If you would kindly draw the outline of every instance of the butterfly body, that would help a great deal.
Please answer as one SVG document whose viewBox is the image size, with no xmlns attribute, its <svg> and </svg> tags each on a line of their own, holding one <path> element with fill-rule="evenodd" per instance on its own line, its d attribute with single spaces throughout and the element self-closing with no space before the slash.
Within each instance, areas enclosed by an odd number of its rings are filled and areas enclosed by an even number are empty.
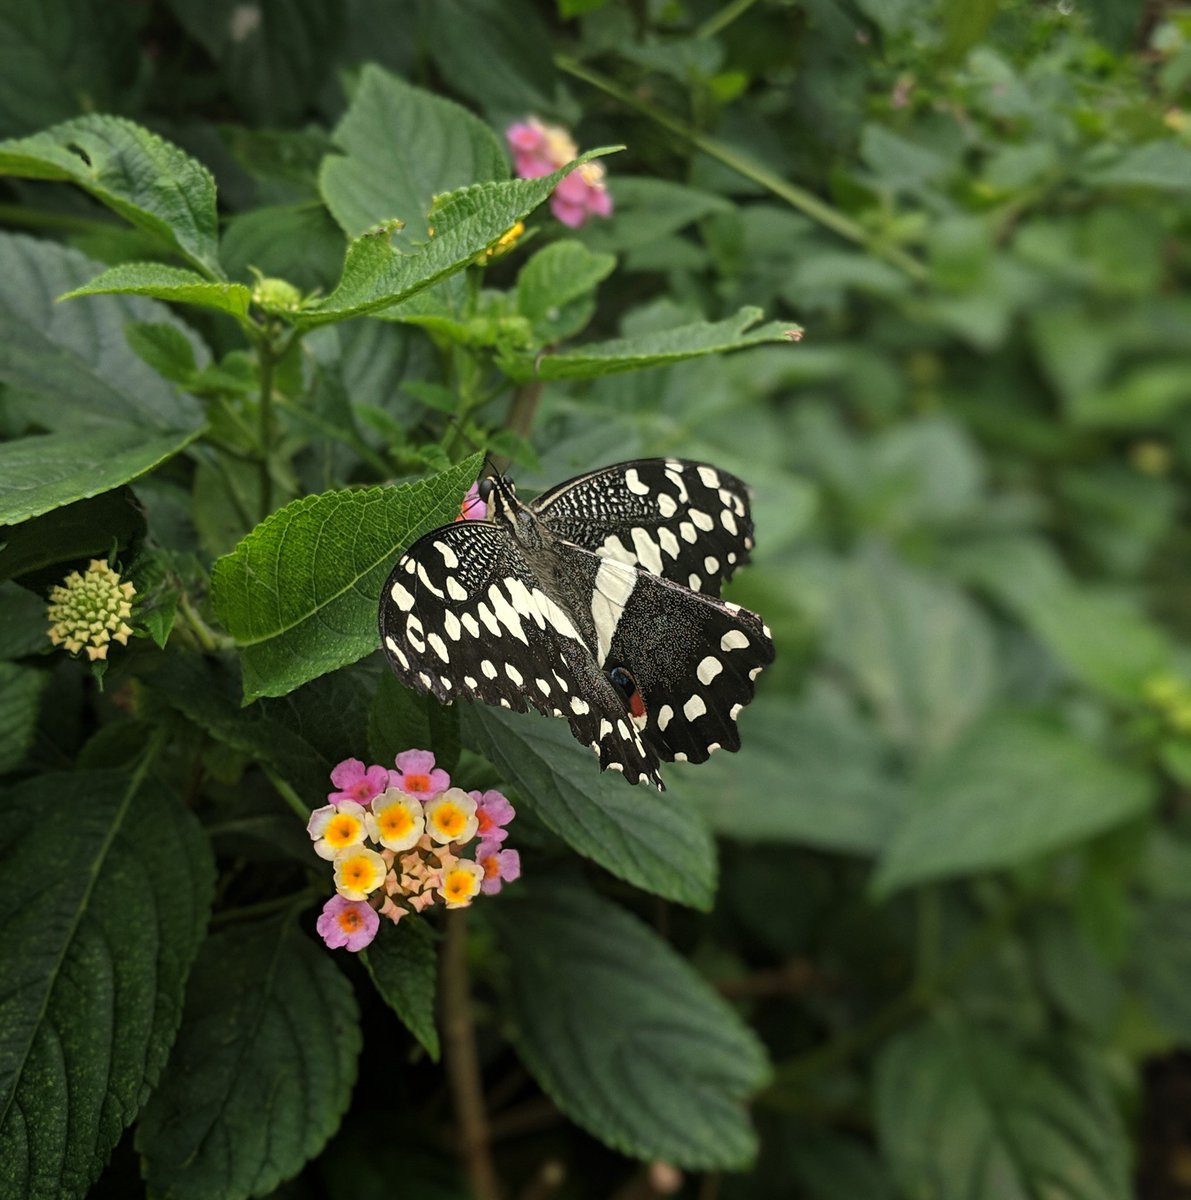
<svg viewBox="0 0 1191 1200">
<path fill-rule="evenodd" d="M 769 631 L 756 615 L 718 599 L 719 586 L 747 558 L 753 543 L 745 485 L 708 465 L 660 458 L 619 464 L 564 483 L 525 505 L 509 480 L 484 479 L 480 493 L 487 505 L 486 520 L 457 522 L 426 534 L 399 559 L 381 595 L 380 639 L 393 670 L 409 685 L 449 702 L 459 696 L 567 719 L 575 736 L 598 753 L 602 768 L 621 770 L 632 783 L 647 778 L 662 788 L 659 761 L 703 761 L 716 748 L 738 749 L 735 715 L 752 699 L 756 674 L 774 658 Z"/>
</svg>

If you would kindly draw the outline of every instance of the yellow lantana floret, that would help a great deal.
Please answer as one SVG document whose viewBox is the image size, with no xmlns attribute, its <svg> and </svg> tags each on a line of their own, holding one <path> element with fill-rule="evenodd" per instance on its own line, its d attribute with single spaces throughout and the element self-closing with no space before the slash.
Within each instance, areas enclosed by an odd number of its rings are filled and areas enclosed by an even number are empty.
<svg viewBox="0 0 1191 1200">
<path fill-rule="evenodd" d="M 121 581 L 120 575 L 102 559 L 91 560 L 85 572 L 72 571 L 64 582 L 51 590 L 48 611 L 50 641 L 55 645 L 61 645 L 73 655 L 85 650 L 90 661 L 106 659 L 110 641 L 126 644 L 133 631 L 127 621 L 131 616 L 135 588 L 131 582 Z"/>
<path fill-rule="evenodd" d="M 425 828 L 425 818 L 421 800 L 391 787 L 373 799 L 370 812 L 366 818 L 369 836 L 386 848 L 395 851 L 405 851 L 414 846 L 423 835 Z"/>
<path fill-rule="evenodd" d="M 473 839 L 478 827 L 477 806 L 475 800 L 459 788 L 450 788 L 425 806 L 426 831 L 435 842 L 442 844 L 453 842 L 463 844 Z"/>
<path fill-rule="evenodd" d="M 314 850 L 322 858 L 333 861 L 341 850 L 363 843 L 367 832 L 365 809 L 358 803 L 351 801 L 341 801 L 338 806 L 328 805 L 316 810 L 312 815 L 306 830 L 314 841 Z"/>
<path fill-rule="evenodd" d="M 388 868 L 380 854 L 361 845 L 357 845 L 338 852 L 334 860 L 334 879 L 337 892 L 348 900 L 363 900 L 384 883 Z"/>
<path fill-rule="evenodd" d="M 467 907 L 479 892 L 484 876 L 484 869 L 480 864 L 467 860 L 458 860 L 448 869 L 444 871 L 441 885 L 437 889 L 439 894 L 443 897 L 447 908 Z"/>
</svg>

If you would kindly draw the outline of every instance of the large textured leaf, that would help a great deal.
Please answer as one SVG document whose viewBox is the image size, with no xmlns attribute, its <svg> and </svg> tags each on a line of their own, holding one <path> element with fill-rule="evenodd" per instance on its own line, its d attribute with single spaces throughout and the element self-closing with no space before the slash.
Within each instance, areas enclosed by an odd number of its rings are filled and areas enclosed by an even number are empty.
<svg viewBox="0 0 1191 1200">
<path fill-rule="evenodd" d="M 435 196 L 470 184 L 508 179 L 507 157 L 491 128 L 465 109 L 451 101 L 411 85 L 373 64 L 364 67 L 350 106 L 333 133 L 334 142 L 344 153 L 325 158 L 320 173 L 320 186 L 326 205 L 349 237 L 358 237 L 377 223 L 398 217 L 418 236 Z"/>
<path fill-rule="evenodd" d="M 924 772 L 904 818 L 882 858 L 875 884 L 884 891 L 929 879 L 1015 865 L 1091 836 L 1144 812 L 1153 797 L 1152 779 L 1136 769 L 1107 759 L 1070 733 L 1026 716 L 1007 716 L 983 723 Z"/>
<path fill-rule="evenodd" d="M 398 555 L 414 538 L 454 519 L 465 491 L 478 475 L 482 459 L 476 455 L 433 478 L 398 487 L 332 492 L 299 500 L 278 511 L 245 537 L 232 553 L 218 560 L 213 568 L 212 591 L 218 615 L 242 649 L 245 699 L 282 695 L 315 677 L 362 658 L 378 646 L 376 616 L 381 587 Z"/>
<path fill-rule="evenodd" d="M 397 227 L 386 224 L 349 243 L 342 276 L 335 290 L 320 304 L 302 311 L 296 322 L 304 327 L 342 320 L 393 305 L 463 268 L 547 199 L 559 182 L 583 163 L 610 152 L 607 148 L 589 152 L 551 174 L 537 179 L 475 184 L 438 197 L 426 230 L 410 230 L 396 240 Z"/>
<path fill-rule="evenodd" d="M 738 754 L 717 754 L 700 766 L 676 764 L 667 768 L 668 785 L 679 802 L 697 807 L 718 834 L 745 842 L 790 842 L 834 851 L 873 854 L 884 848 L 906 805 L 906 787 L 888 768 L 885 750 L 871 724 L 861 720 L 838 700 L 825 697 L 798 704 L 775 697 L 762 697 L 740 718 L 742 747 Z"/>
<path fill-rule="evenodd" d="M 251 290 L 243 284 L 210 280 L 192 271 L 156 263 L 129 263 L 110 268 L 80 287 L 74 289 L 61 298 L 65 300 L 84 296 L 106 294 L 127 294 L 151 297 L 160 300 L 212 308 L 239 317 L 246 316 L 251 298 Z"/>
<path fill-rule="evenodd" d="M 48 644 L 48 632 L 47 605 L 45 597 L 34 591 L 29 590 L 9 580 L 0 582 L 0 660 L 14 659 L 45 650 Z"/>
<path fill-rule="evenodd" d="M 536 882 L 520 884 L 492 906 L 492 918 L 509 959 L 508 996 L 519 1053 L 540 1084 L 567 1115 L 606 1143 L 636 1158 L 662 1160 L 692 1169 L 739 1169 L 753 1159 L 757 1144 L 743 1102 L 767 1081 L 768 1067 L 762 1046 L 734 1012 L 660 937 L 623 910 L 576 884 Z"/>
<path fill-rule="evenodd" d="M 123 548 L 145 531 L 144 511 L 136 507 L 130 489 L 117 489 L 92 499 L 58 508 L 44 516 L 4 529 L 0 546 L 0 579 L 14 578 L 55 563 L 108 554 L 114 547 Z"/>
<path fill-rule="evenodd" d="M 543 344 L 551 344 L 576 333 L 587 323 L 595 309 L 594 291 L 597 285 L 613 271 L 617 262 L 612 255 L 593 253 L 579 241 L 567 239 L 549 245 L 532 256 L 518 274 L 516 292 L 517 311 L 529 320 L 536 340 Z"/>
<path fill-rule="evenodd" d="M 93 114 L 70 120 L 30 137 L 0 142 L 0 174 L 75 182 L 140 229 L 155 235 L 210 277 L 221 277 L 217 251 L 218 229 L 214 180 L 205 168 L 176 146 L 127 119 Z"/>
<path fill-rule="evenodd" d="M 911 753 L 928 754 L 948 746 L 982 712 L 996 689 L 998 672 L 996 650 L 988 620 L 958 589 L 914 571 L 883 552 L 862 553 L 844 568 L 836 581 L 829 630 L 829 651 L 854 679 L 859 690 L 872 705 L 887 736 Z"/>
<path fill-rule="evenodd" d="M 200 429 L 146 437 L 143 430 L 131 426 L 110 426 L 97 431 L 33 436 L 0 445 L 0 524 L 16 524 L 59 507 L 106 492 L 136 478 L 178 453 L 198 435 Z"/>
<path fill-rule="evenodd" d="M 1151 904 L 1142 913 L 1131 948 L 1131 967 L 1142 995 L 1154 1013 L 1175 1035 L 1182 1046 L 1191 1046 L 1191 901 L 1180 899 Z"/>
<path fill-rule="evenodd" d="M 1133 1195 L 1125 1131 L 1113 1099 L 1109 1079 L 1090 1062 L 1056 1044 L 1027 1051 L 989 1032 L 958 1026 L 924 1025 L 895 1039 L 884 1051 L 877 1063 L 876 1098 L 878 1130 L 882 1147 L 905 1196 L 931 1196 L 941 1200 L 1036 1200 L 1044 1196 L 1065 1200 L 1128 1200 Z"/>
<path fill-rule="evenodd" d="M 0 909 L 5 964 L 0 1024 L 0 1198 L 82 1197 L 162 1070 L 181 1017 L 184 984 L 206 925 L 214 870 L 207 843 L 193 817 L 175 798 L 142 777 L 108 771 L 40 776 L 0 797 Z"/>
<path fill-rule="evenodd" d="M 38 715 L 38 706 L 41 694 L 49 680 L 49 674 L 36 668 L 8 662 L 0 662 L 0 774 L 12 771 L 20 765 L 31 742 Z M 46 638 L 43 605 L 42 638 Z M 4 609 L 0 607 L 0 618 L 6 616 Z"/>
<path fill-rule="evenodd" d="M 350 985 L 326 951 L 305 935 L 289 914 L 273 920 L 235 926 L 210 938 L 202 948 L 187 989 L 185 1019 L 163 1082 L 145 1108 L 137 1134 L 137 1149 L 144 1158 L 149 1189 L 182 1200 L 235 1200 L 269 1192 L 318 1153 L 337 1127 L 350 1099 L 361 1041 L 356 1003 Z"/>
<path fill-rule="evenodd" d="M 143 434 L 200 428 L 203 419 L 200 404 L 167 382 L 130 349 L 123 330 L 131 321 L 169 325 L 190 343 L 200 369 L 211 357 L 197 336 L 162 304 L 138 297 L 102 296 L 59 305 L 56 298 L 94 278 L 103 265 L 57 243 L 0 233 L 0 382 L 36 398 L 36 424 L 53 432 L 75 430 L 81 425 L 137 425 Z"/>
<path fill-rule="evenodd" d="M 579 853 L 638 887 L 698 908 L 711 908 L 717 871 L 714 847 L 703 819 L 669 792 L 660 795 L 646 786 L 631 787 L 619 774 L 600 773 L 595 755 L 575 741 L 564 721 L 531 714 L 517 714 L 485 705 L 468 705 L 462 712 L 465 740 L 488 758 L 525 804 L 555 833 Z"/>
<path fill-rule="evenodd" d="M 435 1018 L 435 1002 L 437 987 L 437 950 L 434 936 L 425 920 L 410 916 L 395 926 L 383 920 L 378 935 L 363 954 L 366 965 L 381 996 L 436 1062 L 439 1056 L 439 1038 Z"/>
<path fill-rule="evenodd" d="M 545 357 L 538 362 L 523 362 L 509 365 L 520 376 L 547 379 L 590 379 L 617 372 L 637 370 L 707 355 L 719 354 L 764 343 L 790 341 L 797 328 L 788 323 L 774 322 L 756 326 L 762 315 L 761 309 L 745 307 L 733 316 L 717 322 L 700 322 L 584 346 Z"/>
</svg>

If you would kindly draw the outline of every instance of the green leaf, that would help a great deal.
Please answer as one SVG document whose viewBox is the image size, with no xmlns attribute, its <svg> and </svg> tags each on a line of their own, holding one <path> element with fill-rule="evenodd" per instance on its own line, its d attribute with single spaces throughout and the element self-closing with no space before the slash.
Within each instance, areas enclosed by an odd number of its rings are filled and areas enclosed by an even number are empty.
<svg viewBox="0 0 1191 1200">
<path fill-rule="evenodd" d="M 668 792 L 659 795 L 647 786 L 630 786 L 618 773 L 601 773 L 594 755 L 575 741 L 565 721 L 532 714 L 518 714 L 484 705 L 473 705 L 462 712 L 465 740 L 485 756 L 544 824 L 580 854 L 628 882 L 663 897 L 706 910 L 713 902 L 716 870 L 714 846 L 703 820 Z"/>
<path fill-rule="evenodd" d="M 75 432 L 82 426 L 137 426 L 142 434 L 199 429 L 204 419 L 199 402 L 170 385 L 130 350 L 123 331 L 130 320 L 170 325 L 191 344 L 198 366 L 205 366 L 210 356 L 198 337 L 161 304 L 139 297 L 104 296 L 69 305 L 56 304 L 54 298 L 93 278 L 102 265 L 58 244 L 0 233 L 0 382 L 29 397 L 26 403 L 38 426 L 52 432 Z"/>
<path fill-rule="evenodd" d="M 0 905 L 5 951 L 5 984 L 0 1027 L 0 1160 L 6 1164 L 0 1182 L 2 1200 L 24 1200 L 32 1196 L 82 1197 L 161 1073 L 181 1018 L 184 985 L 206 924 L 215 875 L 208 845 L 192 815 L 170 794 L 122 771 L 46 774 L 10 790 L 0 800 Z"/>
<path fill-rule="evenodd" d="M 740 1169 L 756 1154 L 756 1139 L 743 1104 L 766 1081 L 770 1070 L 760 1043 L 734 1012 L 659 935 L 622 910 L 578 884 L 542 881 L 519 884 L 491 905 L 491 917 L 509 961 L 508 1000 L 519 1054 L 542 1087 L 568 1116 L 611 1147 L 638 1159 L 659 1159 L 689 1169 Z"/>
<path fill-rule="evenodd" d="M 189 304 L 219 310 L 237 317 L 246 317 L 252 296 L 251 290 L 243 284 L 210 280 L 192 271 L 156 263 L 126 263 L 105 270 L 89 282 L 61 296 L 60 300 L 100 294 L 128 294 L 146 296 L 163 301 Z"/>
<path fill-rule="evenodd" d="M 426 922 L 414 916 L 405 919 L 395 926 L 387 920 L 382 921 L 378 935 L 361 956 L 381 996 L 435 1062 L 441 1053 L 435 1018 L 435 1001 L 437 985 L 437 951 L 435 937 Z"/>
<path fill-rule="evenodd" d="M 48 673 L 40 669 L 8 662 L 0 662 L 0 774 L 12 771 L 21 765 L 32 741 L 37 720 L 40 697 L 49 681 Z M 42 632 L 45 637 L 44 605 L 43 609 Z"/>
<path fill-rule="evenodd" d="M 1113 186 L 1151 188 L 1165 191 L 1184 192 L 1191 190 L 1191 148 L 1173 139 L 1131 146 L 1120 155 L 1116 162 L 1087 171 L 1088 181 L 1094 186 L 1106 187 Z"/>
<path fill-rule="evenodd" d="M 544 202 L 562 179 L 587 161 L 611 152 L 608 148 L 588 152 L 552 174 L 535 179 L 471 185 L 439 197 L 429 218 L 434 235 L 412 231 L 395 244 L 395 228 L 389 223 L 349 243 L 340 284 L 320 304 L 304 310 L 294 319 L 299 328 L 337 321 L 391 306 L 469 265 L 520 220 Z"/>
<path fill-rule="evenodd" d="M 927 1024 L 897 1037 L 877 1060 L 876 1101 L 878 1131 L 882 1149 L 905 1196 L 932 1196 L 940 1200 L 1029 1200 L 1046 1195 L 1072 1200 L 1128 1200 L 1133 1194 L 1127 1137 L 1107 1079 L 1088 1057 L 1080 1057 L 1053 1042 L 1026 1050 L 992 1033 L 972 1028 Z"/>
<path fill-rule="evenodd" d="M 222 277 L 218 259 L 218 228 L 214 179 L 204 167 L 176 146 L 126 119 L 92 113 L 63 123 L 30 137 L 0 142 L 0 173 L 27 178 L 74 182 L 137 227 L 160 239 L 209 277 Z"/>
<path fill-rule="evenodd" d="M 957 589 L 913 570 L 882 550 L 867 550 L 843 568 L 835 582 L 828 640 L 831 656 L 845 667 L 874 709 L 887 737 L 911 752 L 928 755 L 947 747 L 982 713 L 998 686 L 997 652 L 987 618 Z"/>
<path fill-rule="evenodd" d="M 573 335 L 586 325 L 595 309 L 594 291 L 597 285 L 615 269 L 616 261 L 613 256 L 593 253 L 580 242 L 568 239 L 551 244 L 533 255 L 518 274 L 516 292 L 517 310 L 530 321 L 536 341 L 540 344 L 552 344 Z"/>
<path fill-rule="evenodd" d="M 1012 866 L 1090 837 L 1145 812 L 1154 795 L 1150 776 L 1104 757 L 1071 734 L 1024 716 L 1004 716 L 981 724 L 924 772 L 904 819 L 883 855 L 874 885 L 881 894 L 925 880 Z"/>
<path fill-rule="evenodd" d="M 125 328 L 126 339 L 133 352 L 163 377 L 173 382 L 184 384 L 189 383 L 197 372 L 198 366 L 191 343 L 175 326 L 159 323 L 134 321 L 127 324 Z"/>
<path fill-rule="evenodd" d="M 875 854 L 885 846 L 905 807 L 905 786 L 885 768 L 885 750 L 871 725 L 850 712 L 839 698 L 818 697 L 802 703 L 763 694 L 741 718 L 742 749 L 737 755 L 715 754 L 706 764 L 667 766 L 667 781 L 677 799 L 699 810 L 717 834 L 749 843 L 787 842 L 840 852 Z"/>
<path fill-rule="evenodd" d="M 16 524 L 76 501 L 98 495 L 141 476 L 179 452 L 200 434 L 199 430 L 146 437 L 145 431 L 134 426 L 113 426 L 89 432 L 50 434 L 0 444 L 0 524 Z"/>
<path fill-rule="evenodd" d="M 459 709 L 457 705 L 443 706 L 432 695 L 416 692 L 400 683 L 392 672 L 387 670 L 381 675 L 370 712 L 368 730 L 368 747 L 374 760 L 387 766 L 392 764 L 397 754 L 410 749 L 425 749 L 435 753 L 437 766 L 451 773 L 458 762 L 461 748 Z"/>
<path fill-rule="evenodd" d="M 10 578 L 24 575 L 56 563 L 65 563 L 79 558 L 107 555 L 113 547 L 124 548 L 145 531 L 144 513 L 135 505 L 130 490 L 118 489 L 88 500 L 58 508 L 43 516 L 0 530 L 0 578 Z"/>
<path fill-rule="evenodd" d="M 1131 973 L 1141 994 L 1153 1012 L 1184 1046 L 1191 1046 L 1191 901 L 1183 899 L 1150 904 L 1144 909 L 1131 940 L 1130 955 Z"/>
<path fill-rule="evenodd" d="M 210 937 L 201 950 L 187 991 L 185 1018 L 163 1082 L 145 1106 L 135 1144 L 144 1161 L 149 1190 L 184 1200 L 222 1200 L 266 1194 L 316 1156 L 337 1128 L 350 1099 L 361 1041 L 353 989 L 326 952 L 303 933 L 291 916 L 237 926 Z"/>
<path fill-rule="evenodd" d="M 419 536 L 454 519 L 464 493 L 480 472 L 481 456 L 475 455 L 438 476 L 397 487 L 331 492 L 297 501 L 278 511 L 245 537 L 232 553 L 216 561 L 212 574 L 212 598 L 221 621 L 241 647 L 246 702 L 262 696 L 281 696 L 315 677 L 353 662 L 376 649 L 379 641 L 376 624 L 381 587 L 400 552 Z"/>
<path fill-rule="evenodd" d="M 504 150 L 490 127 L 458 104 L 411 85 L 371 63 L 363 68 L 350 106 L 333 133 L 335 143 L 344 153 L 325 157 L 319 174 L 320 190 L 331 213 L 349 237 L 356 238 L 376 224 L 396 218 L 404 222 L 410 231 L 420 233 L 435 196 L 470 184 L 508 179 L 508 167 Z"/>
<path fill-rule="evenodd" d="M 45 650 L 48 645 L 47 601 L 42 595 L 7 580 L 0 583 L 0 660 L 16 659 Z"/>
<path fill-rule="evenodd" d="M 519 363 L 516 369 L 520 378 L 535 376 L 542 379 L 588 379 L 623 371 L 632 371 L 707 355 L 723 353 L 765 343 L 790 341 L 795 327 L 787 323 L 773 322 L 753 328 L 763 315 L 759 309 L 746 306 L 734 316 L 718 322 L 700 322 L 584 346 L 577 349 L 546 356 L 536 365 L 528 361 Z"/>
</svg>

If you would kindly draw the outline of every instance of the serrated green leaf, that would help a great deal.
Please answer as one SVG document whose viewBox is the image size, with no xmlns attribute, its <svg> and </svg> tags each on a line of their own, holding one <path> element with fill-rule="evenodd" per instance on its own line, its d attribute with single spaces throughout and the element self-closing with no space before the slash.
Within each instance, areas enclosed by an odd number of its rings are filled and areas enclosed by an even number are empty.
<svg viewBox="0 0 1191 1200">
<path fill-rule="evenodd" d="M 0 173 L 27 178 L 74 182 L 137 227 L 161 239 L 209 277 L 220 277 L 215 185 L 210 172 L 178 147 L 125 118 L 92 114 L 62 123 L 30 137 L 0 142 Z"/>
<path fill-rule="evenodd" d="M 616 259 L 610 255 L 593 253 L 580 242 L 568 239 L 551 244 L 533 255 L 518 274 L 516 292 L 517 310 L 530 321 L 536 341 L 540 344 L 551 344 L 573 335 L 585 326 L 594 311 L 594 291 L 597 285 L 615 269 Z"/>
<path fill-rule="evenodd" d="M 221 259 L 232 278 L 248 278 L 253 267 L 266 276 L 284 278 L 304 291 L 326 291 L 333 287 L 343 263 L 345 243 L 342 233 L 322 204 L 303 203 L 291 205 L 270 205 L 234 215 L 225 226 L 221 243 Z"/>
<path fill-rule="evenodd" d="M 380 222 L 398 218 L 418 237 L 435 196 L 470 184 L 508 179 L 508 167 L 504 150 L 490 127 L 458 104 L 412 85 L 372 63 L 363 68 L 349 108 L 334 131 L 333 140 L 343 154 L 329 155 L 321 166 L 319 182 L 324 201 L 343 230 L 353 239 Z"/>
<path fill-rule="evenodd" d="M 143 434 L 198 429 L 204 416 L 199 403 L 167 382 L 132 352 L 123 334 L 129 320 L 170 325 L 189 341 L 201 367 L 210 357 L 200 340 L 164 306 L 146 298 L 114 296 L 96 297 L 71 305 L 56 304 L 54 298 L 94 277 L 103 265 L 58 244 L 9 234 L 0 234 L 0 382 L 36 398 L 36 425 L 50 432 L 76 431 L 80 426 L 137 425 Z"/>
<path fill-rule="evenodd" d="M 218 616 L 240 646 L 246 701 L 263 696 L 281 696 L 322 674 L 355 661 L 378 648 L 377 611 L 381 587 L 400 552 L 417 537 L 454 519 L 463 495 L 479 473 L 482 457 L 477 454 L 438 476 L 398 487 L 326 493 L 296 501 L 275 513 L 243 539 L 233 552 L 214 563 L 211 592 Z"/>
<path fill-rule="evenodd" d="M 1142 772 L 1107 759 L 1068 732 L 1024 716 L 1004 716 L 979 725 L 923 773 L 904 817 L 882 858 L 874 885 L 882 895 L 915 882 L 1012 866 L 1097 834 L 1144 812 L 1153 798 L 1153 780 Z"/>
<path fill-rule="evenodd" d="M 181 1018 L 184 985 L 207 922 L 214 872 L 209 848 L 194 818 L 172 795 L 122 771 L 43 775 L 8 791 L 0 801 L 1 908 L 5 951 L 5 984 L 0 1035 L 0 1198 L 19 1200 L 34 1196 L 81 1197 L 104 1165 L 112 1149 L 161 1072 Z"/>
<path fill-rule="evenodd" d="M 133 426 L 109 426 L 95 431 L 41 435 L 0 444 L 0 524 L 16 524 L 76 501 L 98 495 L 143 475 L 185 448 L 202 431 L 198 430 L 147 437 L 144 430 Z"/>
<path fill-rule="evenodd" d="M 1087 171 L 1086 177 L 1093 186 L 1116 186 L 1149 188 L 1178 192 L 1191 191 L 1191 148 L 1173 139 L 1168 139 L 1130 146 L 1113 164 Z"/>
<path fill-rule="evenodd" d="M 712 354 L 719 354 L 771 342 L 789 342 L 797 327 L 787 323 L 773 322 L 753 328 L 762 316 L 761 309 L 745 307 L 732 317 L 716 322 L 700 322 L 589 345 L 544 357 L 537 364 L 522 362 L 509 366 L 519 378 L 537 377 L 543 379 L 589 379 L 623 371 L 633 371 Z"/>
<path fill-rule="evenodd" d="M 242 284 L 210 280 L 195 272 L 158 263 L 125 263 L 104 271 L 87 283 L 64 294 L 59 300 L 67 300 L 85 296 L 107 294 L 124 294 L 146 296 L 159 300 L 216 309 L 238 317 L 246 317 L 252 297 L 251 289 Z"/>
<path fill-rule="evenodd" d="M 392 764 L 396 755 L 410 749 L 422 749 L 434 752 L 437 766 L 451 773 L 458 762 L 461 748 L 459 710 L 457 705 L 444 706 L 429 694 L 418 693 L 400 683 L 390 671 L 385 671 L 380 678 L 370 712 L 368 728 L 368 747 L 374 760 L 388 766 Z"/>
<path fill-rule="evenodd" d="M 660 937 L 623 910 L 577 884 L 539 880 L 509 888 L 488 910 L 509 960 L 508 998 L 518 1052 L 541 1086 L 568 1116 L 610 1146 L 638 1159 L 659 1159 L 689 1169 L 740 1169 L 756 1154 L 756 1141 L 743 1102 L 766 1082 L 770 1071 L 760 1043 L 726 1003 Z"/>
<path fill-rule="evenodd" d="M 1144 908 L 1131 939 L 1130 956 L 1131 973 L 1142 996 L 1155 1015 L 1176 1037 L 1182 1046 L 1191 1045 L 1191 903 L 1184 898 L 1151 903 Z"/>
<path fill-rule="evenodd" d="M 394 239 L 396 229 L 387 224 L 349 243 L 342 276 L 335 290 L 319 304 L 306 309 L 295 317 L 295 324 L 304 328 L 332 321 L 338 321 L 394 305 L 469 265 L 514 225 L 545 201 L 560 181 L 584 163 L 612 151 L 607 148 L 590 151 L 550 175 L 535 179 L 471 185 L 438 197 L 429 219 L 433 234 L 410 231 L 398 243 Z"/>
<path fill-rule="evenodd" d="M 49 681 L 48 673 L 38 668 L 0 661 L 0 774 L 15 770 L 22 763 L 31 743 L 38 715 L 38 707 L 41 695 Z M 0 617 L 6 615 L 0 608 Z M 43 618 L 43 636 L 45 623 Z"/>
<path fill-rule="evenodd" d="M 273 920 L 239 925 L 210 937 L 199 954 L 187 991 L 185 1018 L 163 1082 L 146 1105 L 135 1139 L 150 1189 L 183 1200 L 234 1200 L 267 1193 L 317 1155 L 337 1127 L 350 1099 L 361 1041 L 353 989 L 325 950 L 315 945 L 288 915 Z"/>
<path fill-rule="evenodd" d="M 578 852 L 626 881 L 661 896 L 702 909 L 710 909 L 714 896 L 716 865 L 714 846 L 703 819 L 668 792 L 659 794 L 645 786 L 631 787 L 618 773 L 600 773 L 595 755 L 575 741 L 565 721 L 477 704 L 466 707 L 461 714 L 465 741 L 488 759 L 506 781 L 517 789 L 520 799 L 549 828 Z"/>
<path fill-rule="evenodd" d="M 822 700 L 799 703 L 763 695 L 740 718 L 742 749 L 737 755 L 716 754 L 705 764 L 667 766 L 667 783 L 678 800 L 699 810 L 718 835 L 748 843 L 787 842 L 840 852 L 875 854 L 885 846 L 905 808 L 906 786 L 885 767 L 886 751 L 871 723 L 863 722 L 839 702 Z"/>
<path fill-rule="evenodd" d="M 437 989 L 437 951 L 435 937 L 424 920 L 412 915 L 395 926 L 389 921 L 382 921 L 377 936 L 361 955 L 379 993 L 434 1061 L 438 1061 L 440 1053 L 439 1037 L 435 1019 L 435 1001 Z"/>
<path fill-rule="evenodd" d="M 130 491 L 120 488 L 91 499 L 64 506 L 18 525 L 5 528 L 0 533 L 0 578 L 12 578 L 30 573 L 55 563 L 65 563 L 78 558 L 108 554 L 114 548 L 124 548 L 145 530 L 144 513 L 136 506 Z"/>
<path fill-rule="evenodd" d="M 882 1147 L 905 1196 L 929 1195 L 944 1200 L 1023 1200 L 1050 1194 L 1068 1200 L 1128 1200 L 1133 1195 L 1126 1137 L 1108 1079 L 1087 1059 L 1053 1043 L 1027 1050 L 990 1032 L 957 1025 L 923 1025 L 891 1041 L 877 1061 L 876 1098 L 878 1132 Z"/>
</svg>

